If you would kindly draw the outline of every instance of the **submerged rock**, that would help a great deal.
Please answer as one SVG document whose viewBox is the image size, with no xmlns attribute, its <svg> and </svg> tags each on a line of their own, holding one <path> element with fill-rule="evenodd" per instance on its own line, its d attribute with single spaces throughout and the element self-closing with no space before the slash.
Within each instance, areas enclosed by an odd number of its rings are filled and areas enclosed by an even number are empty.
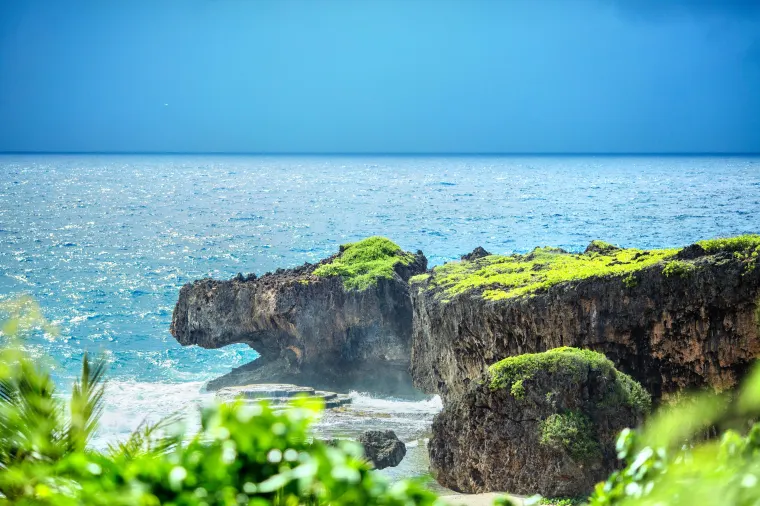
<svg viewBox="0 0 760 506">
<path fill-rule="evenodd" d="M 760 352 L 760 302 L 760 236 L 746 236 L 705 241 L 686 248 L 647 251 L 596 246 L 587 253 L 572 254 L 549 248 L 538 248 L 527 255 L 491 256 L 485 259 L 449 263 L 412 279 L 411 291 L 414 314 L 414 332 L 411 370 L 416 385 L 426 392 L 440 394 L 445 402 L 463 394 L 473 380 L 479 379 L 489 365 L 510 356 L 567 346 L 592 349 L 606 354 L 619 369 L 640 381 L 657 400 L 681 389 L 707 387 L 722 389 L 733 387 Z"/>
<path fill-rule="evenodd" d="M 412 328 L 412 311 L 408 288 L 409 277 L 426 271 L 427 260 L 424 255 L 405 252 L 389 240 L 375 237 L 341 247 L 341 252 L 315 265 L 309 264 L 256 278 L 239 276 L 227 281 L 204 279 L 183 286 L 173 314 L 171 332 L 180 344 L 216 348 L 235 343 L 246 343 L 262 355 L 259 359 L 209 383 L 207 387 L 212 390 L 230 386 L 258 383 L 291 383 L 329 390 L 345 391 L 353 389 L 396 395 L 419 395 L 412 385 L 408 371 Z"/>
<path fill-rule="evenodd" d="M 466 393 L 447 404 L 433 422 L 433 436 L 428 445 L 432 472 L 440 484 L 457 491 L 469 493 L 500 491 L 522 494 L 541 494 L 549 497 L 586 495 L 618 465 L 615 449 L 616 438 L 621 429 L 638 425 L 650 406 L 650 397 L 642 387 L 628 376 L 616 370 L 611 362 L 599 353 L 571 348 L 562 348 L 543 353 L 508 358 L 490 367 L 481 381 L 472 383 Z"/>
<path fill-rule="evenodd" d="M 275 407 L 287 405 L 296 398 L 303 398 L 309 400 L 320 400 L 327 409 L 336 408 L 352 402 L 352 398 L 347 395 L 317 390 L 313 388 L 287 384 L 252 384 L 241 386 L 220 388 L 216 393 L 216 397 L 223 401 L 231 401 L 239 399 L 250 401 L 265 401 Z"/>
<path fill-rule="evenodd" d="M 406 448 L 403 442 L 399 440 L 394 431 L 390 430 L 369 430 L 364 432 L 358 437 L 358 441 L 364 448 L 366 457 L 373 462 L 376 469 L 383 469 L 387 467 L 395 467 L 401 462 L 406 453 Z"/>
</svg>

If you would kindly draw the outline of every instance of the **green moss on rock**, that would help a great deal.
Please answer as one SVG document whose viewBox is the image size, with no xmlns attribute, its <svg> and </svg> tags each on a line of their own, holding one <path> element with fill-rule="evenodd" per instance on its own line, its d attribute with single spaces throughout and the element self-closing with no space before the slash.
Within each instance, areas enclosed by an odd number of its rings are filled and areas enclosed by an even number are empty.
<svg viewBox="0 0 760 506">
<path fill-rule="evenodd" d="M 592 422 L 586 415 L 579 411 L 568 411 L 563 413 L 553 414 L 541 422 L 539 441 L 541 445 L 561 451 L 565 451 L 578 461 L 589 462 L 599 457 L 600 447 L 594 436 Z"/>
<path fill-rule="evenodd" d="M 523 399 L 525 396 L 525 390 L 524 385 L 522 380 L 517 380 L 511 385 L 510 392 L 512 396 L 518 399 Z"/>
<path fill-rule="evenodd" d="M 486 300 L 500 300 L 529 294 L 543 290 L 559 283 L 598 276 L 615 275 L 622 276 L 642 269 L 672 257 L 680 250 L 668 249 L 645 251 L 634 249 L 610 249 L 601 254 L 597 250 L 581 254 L 572 254 L 556 248 L 537 248 L 527 255 L 492 255 L 471 261 L 451 262 L 435 268 L 428 287 L 438 289 L 441 298 L 450 299 L 454 296 L 469 291 L 480 291 Z"/>
<path fill-rule="evenodd" d="M 430 278 L 430 274 L 428 273 L 422 273 L 424 274 L 419 274 L 411 277 L 409 281 L 411 284 L 420 283 L 424 282 L 425 281 Z"/>
<path fill-rule="evenodd" d="M 537 372 L 542 370 L 550 372 L 566 371 L 575 372 L 579 374 L 588 367 L 596 369 L 614 369 L 613 363 L 602 354 L 597 352 L 570 347 L 560 347 L 545 352 L 520 355 L 506 358 L 490 366 L 488 370 L 490 379 L 490 386 L 491 390 L 509 388 L 516 382 L 531 379 Z"/>
<path fill-rule="evenodd" d="M 346 289 L 362 290 L 376 285 L 379 278 L 389 279 L 393 278 L 396 264 L 409 265 L 414 261 L 414 255 L 404 252 L 399 246 L 388 239 L 383 237 L 374 236 L 357 242 L 341 245 L 341 254 L 331 262 L 318 267 L 313 274 L 320 277 L 340 276 Z"/>
<path fill-rule="evenodd" d="M 702 247 L 707 253 L 715 253 L 721 251 L 736 252 L 756 249 L 760 247 L 760 235 L 756 234 L 748 234 L 730 238 L 720 238 L 698 241 L 696 244 Z"/>
<path fill-rule="evenodd" d="M 637 281 L 634 273 L 656 264 L 672 261 L 678 261 L 665 274 L 687 275 L 694 267 L 694 262 L 674 259 L 682 248 L 643 250 L 631 248 L 623 249 L 602 241 L 593 241 L 584 253 L 570 253 L 558 248 L 537 248 L 528 254 L 492 255 L 476 259 L 449 263 L 435 267 L 430 275 L 417 281 L 427 281 L 423 289 L 433 290 L 437 299 L 449 301 L 456 295 L 472 291 L 487 300 L 500 300 L 534 294 L 560 283 L 596 277 L 615 276 L 620 278 L 625 287 L 632 288 Z M 711 255 L 723 251 L 741 254 L 741 259 L 747 263 L 747 271 L 752 272 L 760 255 L 760 235 L 751 234 L 732 238 L 723 238 L 700 241 L 695 243 Z"/>
<path fill-rule="evenodd" d="M 621 249 L 621 248 L 610 243 L 599 240 L 593 240 L 588 246 L 585 251 L 585 253 L 593 253 L 608 254 L 612 253 Z"/>
<path fill-rule="evenodd" d="M 675 260 L 667 263 L 663 270 L 663 275 L 666 277 L 679 277 L 684 278 L 689 276 L 695 268 L 691 263 L 679 260 Z"/>
<path fill-rule="evenodd" d="M 581 506 L 586 504 L 586 499 L 585 495 L 580 497 L 542 497 L 538 502 L 539 505 L 552 506 Z"/>
<path fill-rule="evenodd" d="M 596 370 L 614 379 L 612 389 L 603 402 L 612 407 L 623 404 L 644 412 L 650 411 L 651 397 L 642 386 L 626 374 L 617 370 L 612 362 L 601 353 L 570 347 L 562 347 L 539 353 L 527 354 L 506 358 L 490 366 L 488 370 L 489 386 L 492 390 L 501 389 L 509 389 L 511 394 L 517 398 L 525 397 L 525 382 L 530 380 L 539 370 L 554 373 L 560 372 L 573 375 L 579 380 L 588 369 Z"/>
</svg>

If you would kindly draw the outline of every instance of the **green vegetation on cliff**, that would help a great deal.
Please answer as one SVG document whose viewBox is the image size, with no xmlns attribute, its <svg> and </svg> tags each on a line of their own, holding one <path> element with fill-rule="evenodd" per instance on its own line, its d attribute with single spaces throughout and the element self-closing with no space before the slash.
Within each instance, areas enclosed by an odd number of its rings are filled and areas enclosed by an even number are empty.
<svg viewBox="0 0 760 506">
<path fill-rule="evenodd" d="M 434 268 L 432 274 L 412 278 L 412 283 L 428 283 L 425 288 L 435 290 L 439 300 L 447 301 L 459 294 L 471 291 L 479 293 L 487 300 L 501 300 L 538 292 L 560 283 L 594 277 L 619 276 L 624 287 L 632 288 L 637 285 L 636 272 L 661 262 L 669 261 L 664 270 L 666 276 L 686 276 L 695 269 L 694 262 L 674 259 L 681 248 L 659 249 L 653 250 L 621 249 L 611 244 L 600 241 L 592 241 L 585 253 L 575 254 L 556 248 L 537 248 L 528 254 L 492 255 L 469 261 L 451 262 Z M 760 235 L 746 235 L 737 237 L 707 240 L 696 243 L 708 253 L 731 252 L 747 264 L 747 271 L 753 269 L 760 252 Z"/>
<path fill-rule="evenodd" d="M 580 380 L 582 374 L 590 368 L 601 372 L 615 379 L 615 385 L 604 402 L 612 407 L 623 404 L 647 413 L 651 406 L 651 397 L 635 380 L 615 368 L 613 363 L 602 354 L 597 352 L 570 347 L 560 347 L 545 352 L 520 355 L 506 358 L 490 366 L 488 370 L 490 381 L 489 385 L 492 390 L 507 388 L 513 396 L 519 399 L 524 398 L 526 388 L 525 383 L 540 371 L 569 373 Z"/>
<path fill-rule="evenodd" d="M 377 284 L 377 280 L 381 278 L 390 279 L 394 276 L 394 269 L 397 264 L 408 265 L 414 261 L 414 256 L 403 251 L 401 247 L 386 238 L 375 236 L 357 242 L 341 245 L 341 254 L 331 262 L 320 266 L 314 271 L 314 275 L 323 277 L 340 276 L 346 289 L 363 290 Z"/>
<path fill-rule="evenodd" d="M 674 256 L 680 250 L 676 249 L 668 249 L 644 251 L 636 249 L 614 249 L 614 246 L 603 244 L 601 248 L 604 252 L 600 253 L 593 251 L 581 254 L 572 254 L 556 248 L 537 248 L 527 255 L 492 255 L 471 261 L 453 262 L 435 268 L 430 279 L 431 287 L 441 288 L 441 298 L 449 299 L 458 294 L 473 290 L 482 291 L 483 297 L 490 300 L 499 300 L 527 294 L 541 290 L 563 282 L 588 278 L 596 276 L 628 274 L 652 265 Z"/>
<path fill-rule="evenodd" d="M 700 246 L 709 253 L 714 253 L 720 251 L 737 252 L 742 251 L 753 250 L 758 251 L 760 248 L 760 235 L 756 234 L 749 234 L 730 238 L 720 238 L 698 241 L 696 244 Z"/>
<path fill-rule="evenodd" d="M 679 277 L 684 278 L 689 276 L 689 275 L 695 268 L 691 263 L 683 261 L 678 260 L 674 260 L 667 263 L 662 272 L 665 277 Z"/>
</svg>

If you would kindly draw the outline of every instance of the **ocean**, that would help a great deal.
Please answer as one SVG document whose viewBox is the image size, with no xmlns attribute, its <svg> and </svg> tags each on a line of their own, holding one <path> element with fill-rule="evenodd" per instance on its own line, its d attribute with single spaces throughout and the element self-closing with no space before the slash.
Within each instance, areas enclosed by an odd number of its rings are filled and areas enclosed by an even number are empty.
<svg viewBox="0 0 760 506">
<path fill-rule="evenodd" d="M 46 358 L 64 392 L 79 369 L 84 350 L 105 355 L 110 363 L 105 413 L 96 446 L 125 436 L 144 419 L 156 419 L 178 410 L 190 412 L 211 396 L 202 392 L 203 383 L 255 358 L 256 352 L 239 344 L 219 350 L 180 347 L 168 332 L 173 307 L 181 285 L 201 277 L 229 278 L 238 273 L 261 273 L 315 261 L 336 252 L 340 244 L 373 235 L 387 236 L 407 250 L 423 250 L 433 266 L 452 260 L 480 245 L 494 253 L 525 252 L 544 244 L 579 251 L 593 239 L 639 248 L 682 246 L 703 238 L 760 232 L 760 158 L 707 156 L 556 156 L 484 157 L 133 155 L 0 155 L 0 299 L 23 293 L 32 295 L 61 332 L 56 336 L 37 333 L 25 342 L 33 355 Z M 327 413 L 316 427 L 320 435 L 351 436 L 367 428 L 393 428 L 411 448 L 400 467 L 382 471 L 392 477 L 426 474 L 424 442 L 431 420 L 441 406 L 438 398 L 417 402 L 379 398 L 354 391 L 354 405 L 345 413 Z"/>
</svg>

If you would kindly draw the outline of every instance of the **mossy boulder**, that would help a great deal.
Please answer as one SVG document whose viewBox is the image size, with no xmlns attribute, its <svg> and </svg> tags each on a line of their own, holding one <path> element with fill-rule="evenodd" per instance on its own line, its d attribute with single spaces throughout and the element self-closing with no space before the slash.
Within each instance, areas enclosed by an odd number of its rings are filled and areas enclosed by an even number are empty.
<svg viewBox="0 0 760 506">
<path fill-rule="evenodd" d="M 565 347 L 544 352 L 507 358 L 491 366 L 481 380 L 472 383 L 464 395 L 446 404 L 443 411 L 435 418 L 429 447 L 431 468 L 439 483 L 454 490 L 470 493 L 505 491 L 520 494 L 540 493 L 545 496 L 580 496 L 589 493 L 595 484 L 606 477 L 618 464 L 615 449 L 616 437 L 623 428 L 638 426 L 650 409 L 651 399 L 648 393 L 629 376 L 617 370 L 604 355 L 592 351 Z"/>
</svg>

